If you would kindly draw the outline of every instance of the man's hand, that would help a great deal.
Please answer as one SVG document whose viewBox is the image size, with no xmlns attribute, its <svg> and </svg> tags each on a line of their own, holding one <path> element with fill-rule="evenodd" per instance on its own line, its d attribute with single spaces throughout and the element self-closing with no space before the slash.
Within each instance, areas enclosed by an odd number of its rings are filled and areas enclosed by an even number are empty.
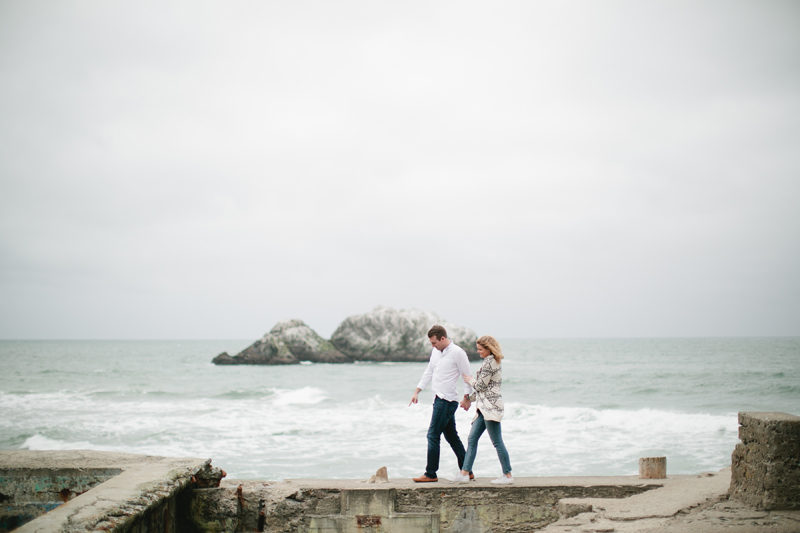
<svg viewBox="0 0 800 533">
<path fill-rule="evenodd" d="M 471 403 L 468 397 L 466 397 L 460 402 L 460 406 L 466 411 L 468 411 L 471 405 Z"/>
<path fill-rule="evenodd" d="M 418 388 L 413 394 L 410 401 L 409 406 L 413 404 L 419 403 L 418 402 L 418 394 L 420 391 Z"/>
</svg>

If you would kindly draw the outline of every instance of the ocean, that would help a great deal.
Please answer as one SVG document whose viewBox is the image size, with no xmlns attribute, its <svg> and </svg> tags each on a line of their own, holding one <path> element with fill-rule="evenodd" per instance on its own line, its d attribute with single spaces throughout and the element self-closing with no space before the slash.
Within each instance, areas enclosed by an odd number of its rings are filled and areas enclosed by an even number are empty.
<svg viewBox="0 0 800 533">
<path fill-rule="evenodd" d="M 62 450 L 89 449 L 165 456 L 210 458 L 233 479 L 367 478 L 386 465 L 390 478 L 420 476 L 425 468 L 427 428 L 432 400 L 429 390 L 422 393 L 418 405 L 409 406 L 410 397 L 423 371 L 425 363 L 304 364 L 291 366 L 213 366 L 210 360 L 224 350 L 234 355 L 253 340 L 211 341 L 0 341 L 0 449 Z M 737 411 L 781 411 L 800 416 L 800 337 L 780 338 L 551 339 L 500 339 L 505 353 L 502 390 L 506 406 L 502 429 L 515 476 L 636 475 L 639 457 L 667 456 L 668 474 L 695 474 L 727 467 L 737 440 Z M 481 440 L 474 469 L 476 476 L 497 476 L 501 469 L 487 433 Z M 456 459 L 443 439 L 440 476 L 449 477 L 457 470 Z M 455 422 L 465 444 L 473 414 L 459 409 Z"/>
</svg>

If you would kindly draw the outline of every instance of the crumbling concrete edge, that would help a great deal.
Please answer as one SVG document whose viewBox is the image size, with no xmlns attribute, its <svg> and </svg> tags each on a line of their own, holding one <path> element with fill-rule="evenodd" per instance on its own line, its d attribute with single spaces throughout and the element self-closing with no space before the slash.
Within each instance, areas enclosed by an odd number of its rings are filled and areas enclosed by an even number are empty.
<svg viewBox="0 0 800 533">
<path fill-rule="evenodd" d="M 71 461 L 69 452 L 56 453 L 61 461 L 68 459 L 66 468 L 73 468 L 77 470 L 95 468 L 115 468 L 122 470 L 120 474 L 83 493 L 46 514 L 18 527 L 14 533 L 83 533 L 90 531 L 125 533 L 132 530 L 137 524 L 162 507 L 166 510 L 166 516 L 156 516 L 154 520 L 176 522 L 177 506 L 175 501 L 179 493 L 192 486 L 208 486 L 224 477 L 224 472 L 211 466 L 211 459 L 188 459 L 83 451 L 77 451 Z M 0 462 L 13 463 L 13 468 L 38 467 L 50 467 L 51 458 L 41 454 L 48 452 L 15 451 L 0 453 Z M 65 468 L 63 461 L 59 467 Z"/>
<path fill-rule="evenodd" d="M 544 528 L 542 532 L 562 531 L 566 528 L 576 528 L 587 527 L 589 523 L 596 528 L 612 531 L 623 523 L 631 523 L 648 524 L 653 527 L 665 524 L 669 519 L 696 509 L 707 508 L 727 499 L 727 490 L 731 477 L 731 468 L 727 467 L 717 472 L 709 472 L 673 481 L 654 490 L 635 495 L 625 499 L 591 498 L 566 498 L 559 501 L 559 509 L 563 517 Z M 632 531 L 636 530 L 634 525 Z"/>
<path fill-rule="evenodd" d="M 207 459 L 200 468 L 192 467 L 180 467 L 169 471 L 163 476 L 136 485 L 133 493 L 121 502 L 116 502 L 112 507 L 108 507 L 103 503 L 113 501 L 98 498 L 92 508 L 98 503 L 104 513 L 100 516 L 93 516 L 82 521 L 81 516 L 86 512 L 85 508 L 73 509 L 61 531 L 65 533 L 75 533 L 85 531 L 113 531 L 117 533 L 129 531 L 147 510 L 158 506 L 177 496 L 181 491 L 192 484 L 192 480 L 201 470 L 211 468 L 211 459 Z M 128 472 L 137 473 L 135 467 Z M 120 476 L 124 477 L 127 472 L 123 472 Z"/>
</svg>

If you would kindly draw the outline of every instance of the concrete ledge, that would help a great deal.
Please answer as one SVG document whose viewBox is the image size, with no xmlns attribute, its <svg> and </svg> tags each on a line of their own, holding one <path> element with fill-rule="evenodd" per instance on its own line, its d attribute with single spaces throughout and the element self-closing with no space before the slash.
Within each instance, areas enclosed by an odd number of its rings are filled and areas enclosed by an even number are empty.
<svg viewBox="0 0 800 533">
<path fill-rule="evenodd" d="M 687 533 L 695 532 L 710 533 L 800 533 L 800 513 L 766 513 L 726 499 L 732 471 L 728 468 L 718 472 L 689 476 L 673 476 L 657 480 L 640 480 L 638 476 L 517 478 L 512 486 L 491 485 L 488 478 L 465 484 L 452 484 L 442 479 L 437 483 L 417 484 L 408 479 L 390 479 L 389 483 L 369 484 L 355 480 L 223 481 L 219 488 L 192 490 L 193 531 L 219 533 L 245 531 L 323 533 L 408 532 L 543 532 Z"/>
<path fill-rule="evenodd" d="M 638 476 L 581 476 L 559 477 L 515 477 L 513 485 L 504 486 L 492 484 L 491 480 L 495 477 L 479 478 L 464 484 L 453 484 L 449 479 L 441 478 L 438 482 L 428 483 L 417 483 L 408 478 L 390 478 L 388 483 L 373 484 L 358 480 L 330 479 L 304 479 L 286 480 L 282 482 L 270 482 L 270 486 L 289 486 L 312 489 L 327 488 L 336 488 L 342 490 L 377 490 L 385 488 L 406 488 L 418 490 L 430 490 L 480 487 L 499 490 L 510 489 L 522 487 L 590 487 L 597 488 L 605 486 L 612 487 L 634 487 L 632 493 L 642 492 L 636 487 L 646 490 L 660 487 L 666 484 L 673 483 L 682 478 L 692 478 L 696 476 L 671 476 L 665 479 L 649 480 L 641 480 Z M 250 483 L 233 480 L 225 480 L 222 485 L 230 485 L 236 483 Z"/>
<path fill-rule="evenodd" d="M 408 479 L 390 479 L 388 483 L 370 484 L 355 480 L 219 481 L 224 473 L 210 466 L 210 460 L 170 458 L 82 451 L 58 452 L 0 451 L 0 471 L 23 480 L 26 474 L 45 480 L 37 487 L 22 484 L 12 498 L 29 499 L 43 491 L 52 495 L 75 489 L 74 498 L 14 531 L 21 533 L 81 533 L 89 531 L 110 531 L 122 533 L 233 533 L 242 531 L 327 533 L 404 532 L 561 532 L 674 533 L 697 532 L 709 533 L 800 532 L 800 511 L 760 511 L 740 502 L 728 501 L 727 492 L 731 478 L 731 469 L 694 476 L 673 476 L 657 480 L 641 480 L 637 476 L 517 478 L 513 486 L 493 486 L 486 477 L 467 484 L 453 484 L 442 478 L 438 483 L 417 484 Z"/>
<path fill-rule="evenodd" d="M 224 480 L 218 489 L 192 490 L 191 515 L 195 531 L 210 533 L 234 532 L 233 526 L 246 531 L 330 533 L 377 531 L 391 532 L 486 531 L 532 531 L 562 518 L 559 502 L 565 498 L 595 497 L 602 498 L 625 498 L 677 482 L 673 479 L 642 482 L 637 476 L 611 477 L 516 478 L 513 486 L 492 485 L 489 478 L 480 478 L 468 484 L 453 484 L 443 479 L 436 483 L 417 484 L 410 479 L 390 479 L 388 483 L 371 484 L 356 480 L 288 480 L 281 482 Z"/>
<path fill-rule="evenodd" d="M 637 494 L 623 500 L 603 498 L 566 499 L 560 500 L 563 505 L 577 505 L 590 506 L 592 511 L 602 511 L 605 518 L 618 521 L 635 520 L 646 518 L 669 518 L 684 510 L 711 499 L 717 499 L 726 492 L 730 482 L 730 468 L 717 473 L 709 473 L 697 476 L 675 476 L 662 481 L 667 481 L 657 490 Z"/>
<path fill-rule="evenodd" d="M 182 459 L 87 451 L 21 451 L 0 451 L 0 468 L 7 476 L 22 479 L 26 476 L 44 475 L 48 470 L 62 473 L 57 482 L 64 485 L 59 491 L 73 492 L 74 497 L 45 514 L 17 528 L 16 533 L 42 533 L 95 531 L 99 530 L 121 532 L 153 529 L 150 525 L 160 526 L 160 531 L 178 531 L 178 508 L 175 497 L 199 477 L 210 471 L 211 459 Z M 83 473 L 100 471 L 116 474 L 82 493 Z M 22 495 L 17 494 L 12 501 L 7 501 L 4 505 L 26 504 Z M 69 483 L 77 479 L 77 486 Z"/>
</svg>

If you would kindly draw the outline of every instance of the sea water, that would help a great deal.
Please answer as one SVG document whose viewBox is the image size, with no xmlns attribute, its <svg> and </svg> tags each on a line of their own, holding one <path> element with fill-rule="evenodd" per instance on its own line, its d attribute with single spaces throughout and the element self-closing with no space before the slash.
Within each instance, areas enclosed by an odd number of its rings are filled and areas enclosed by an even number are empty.
<svg viewBox="0 0 800 533">
<path fill-rule="evenodd" d="M 237 353 L 251 341 L 0 341 L 0 449 L 66 450 L 87 449 L 167 456 L 210 458 L 233 479 L 340 478 L 365 479 L 385 465 L 391 478 L 422 475 L 426 457 L 426 433 L 431 411 L 431 392 L 423 392 L 417 405 L 408 404 L 426 363 L 303 364 L 287 366 L 215 366 L 209 361 L 220 352 Z M 515 476 L 636 475 L 639 457 L 667 456 L 669 474 L 693 474 L 727 467 L 737 440 L 737 411 L 780 411 L 800 415 L 800 338 L 696 338 L 688 339 L 501 339 L 505 352 L 502 390 L 506 407 L 502 430 Z M 477 476 L 497 476 L 501 469 L 487 433 L 481 440 L 474 469 Z M 457 470 L 455 457 L 443 439 L 440 475 L 446 478 Z M 475 408 L 469 413 L 459 409 L 456 416 L 458 432 L 465 443 Z"/>
</svg>

